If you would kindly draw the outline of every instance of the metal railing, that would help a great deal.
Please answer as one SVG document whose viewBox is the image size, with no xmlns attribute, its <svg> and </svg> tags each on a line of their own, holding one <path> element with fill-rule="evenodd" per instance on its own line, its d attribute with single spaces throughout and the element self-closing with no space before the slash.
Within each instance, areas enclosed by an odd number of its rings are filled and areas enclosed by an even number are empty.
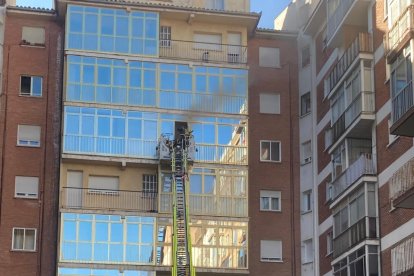
<svg viewBox="0 0 414 276">
<path fill-rule="evenodd" d="M 411 237 L 392 249 L 391 250 L 392 272 L 392 276 L 396 276 L 404 273 L 414 269 L 414 237 Z"/>
<path fill-rule="evenodd" d="M 95 209 L 116 210 L 138 211 L 145 212 L 157 212 L 158 202 L 158 193 L 138 191 L 118 190 L 84 188 L 62 187 L 61 190 L 61 208 L 76 209 L 90 209 L 97 210 Z"/>
<path fill-rule="evenodd" d="M 386 38 L 386 53 L 388 54 L 396 50 L 406 35 L 413 29 L 414 23 L 414 18 L 413 14 L 414 10 L 414 5 L 409 5 L 399 17 L 394 24 L 387 33 Z"/>
<path fill-rule="evenodd" d="M 397 93 L 392 99 L 392 122 L 394 123 L 398 121 L 406 112 L 414 106 L 414 93 L 412 85 L 412 81 L 408 82 L 405 87 L 398 92 Z"/>
<path fill-rule="evenodd" d="M 340 80 L 360 53 L 372 53 L 373 51 L 372 36 L 367 33 L 359 33 L 356 38 L 346 50 L 345 52 L 335 65 L 331 71 L 328 78 L 329 89 L 327 89 L 325 93 L 331 92 L 333 88 L 337 85 Z"/>
<path fill-rule="evenodd" d="M 333 243 L 333 247 L 334 249 L 333 254 L 334 259 L 362 241 L 368 238 L 377 238 L 378 235 L 377 230 L 377 219 L 374 217 L 364 217 L 358 221 L 336 237 L 334 238 Z"/>
<path fill-rule="evenodd" d="M 247 100 L 246 96 L 208 94 L 179 92 L 175 91 L 174 93 L 170 92 L 165 92 L 161 91 L 159 97 L 163 97 L 165 101 L 161 101 L 160 107 L 165 108 L 171 109 L 186 110 L 196 111 L 221 113 L 242 114 L 247 114 Z"/>
<path fill-rule="evenodd" d="M 333 142 L 337 141 L 341 136 L 348 128 L 361 114 L 366 113 L 375 113 L 375 97 L 374 92 L 363 91 L 358 94 L 355 98 L 345 110 L 344 112 L 332 126 L 332 136 Z"/>
<path fill-rule="evenodd" d="M 220 63 L 237 64 L 247 64 L 247 46 L 224 44 L 178 40 L 160 40 L 159 55 L 161 57 L 192 60 L 206 62 Z"/>
<path fill-rule="evenodd" d="M 117 156 L 137 158 L 157 159 L 158 158 L 156 149 L 158 145 L 158 141 L 154 140 L 145 140 L 129 138 L 104 137 L 100 137 L 76 135 L 64 135 L 64 153 L 71 153 L 107 156 Z M 247 165 L 247 146 L 219 145 L 196 144 L 197 151 L 195 157 L 195 161 L 200 162 L 226 164 Z"/>
<path fill-rule="evenodd" d="M 195 156 L 195 160 L 201 162 L 211 163 L 230 164 L 243 165 L 247 165 L 247 146 L 237 146 L 209 145 L 197 144 L 196 146 L 197 150 Z"/>
<path fill-rule="evenodd" d="M 395 200 L 409 190 L 414 188 L 414 159 L 412 159 L 402 166 L 399 170 L 394 173 L 390 180 L 389 190 L 389 196 L 391 201 Z"/>
<path fill-rule="evenodd" d="M 190 194 L 189 199 L 189 211 L 191 215 L 204 215 L 217 216 L 240 217 L 247 217 L 248 213 L 247 206 L 247 198 L 237 197 L 214 196 L 212 195 L 196 195 Z M 160 212 L 166 213 L 170 213 L 172 210 L 172 193 L 160 193 Z"/>
<path fill-rule="evenodd" d="M 333 180 L 331 184 L 333 188 L 333 195 L 332 199 L 336 198 L 349 187 L 353 185 L 358 179 L 365 175 L 375 175 L 376 171 L 373 160 L 371 154 L 364 153 L 341 174 L 337 178 Z"/>
</svg>

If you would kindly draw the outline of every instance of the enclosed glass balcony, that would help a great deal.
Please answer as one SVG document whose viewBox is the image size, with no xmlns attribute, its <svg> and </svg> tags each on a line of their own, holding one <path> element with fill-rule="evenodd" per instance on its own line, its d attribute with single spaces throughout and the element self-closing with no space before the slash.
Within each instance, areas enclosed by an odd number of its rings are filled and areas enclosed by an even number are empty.
<svg viewBox="0 0 414 276">
<path fill-rule="evenodd" d="M 403 208 L 407 208 L 414 209 L 414 159 L 412 159 L 402 166 L 398 171 L 394 173 L 390 180 L 389 193 L 390 199 L 394 207 Z"/>
</svg>

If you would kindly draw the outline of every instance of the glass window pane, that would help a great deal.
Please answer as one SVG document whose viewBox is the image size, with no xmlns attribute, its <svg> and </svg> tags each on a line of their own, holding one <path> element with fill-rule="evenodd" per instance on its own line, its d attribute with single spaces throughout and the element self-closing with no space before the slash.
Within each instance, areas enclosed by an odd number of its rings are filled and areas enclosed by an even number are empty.
<svg viewBox="0 0 414 276">
<path fill-rule="evenodd" d="M 81 241 L 91 241 L 92 237 L 92 226 L 91 222 L 86 222 L 83 221 L 79 222 L 79 238 L 77 238 Z"/>
<path fill-rule="evenodd" d="M 108 85 L 111 84 L 111 69 L 112 68 L 108 67 L 99 66 L 98 69 L 98 84 Z"/>
<path fill-rule="evenodd" d="M 111 242 L 122 242 L 123 238 L 123 225 L 120 223 L 112 223 L 111 226 L 111 233 L 110 238 L 111 236 Z"/>
<path fill-rule="evenodd" d="M 97 222 L 95 226 L 95 241 L 108 241 L 108 223 L 102 222 Z"/>
<path fill-rule="evenodd" d="M 132 243 L 138 243 L 139 241 L 139 225 L 137 224 L 128 224 L 127 227 L 127 242 Z"/>
<path fill-rule="evenodd" d="M 88 33 L 97 33 L 98 27 L 98 16 L 94 14 L 86 14 L 85 19 L 85 32 Z"/>
<path fill-rule="evenodd" d="M 64 241 L 75 240 L 76 240 L 76 222 L 72 221 L 65 221 L 63 225 L 63 237 Z"/>
<path fill-rule="evenodd" d="M 153 225 L 147 225 L 143 224 L 141 230 L 142 228 L 142 233 L 141 242 L 146 243 L 152 243 L 153 241 L 153 229 L 154 229 Z"/>
<path fill-rule="evenodd" d="M 78 13 L 71 13 L 70 18 L 70 32 L 82 32 L 83 15 Z"/>
<path fill-rule="evenodd" d="M 95 83 L 95 67 L 92 65 L 83 65 L 83 82 L 86 83 Z M 101 73 L 103 73 L 102 71 Z"/>
<path fill-rule="evenodd" d="M 113 35 L 114 33 L 114 17 L 112 16 L 105 15 L 101 16 L 101 33 L 105 35 Z"/>
<path fill-rule="evenodd" d="M 41 96 L 42 94 L 42 78 L 40 77 L 32 77 L 32 95 L 35 96 Z"/>
<path fill-rule="evenodd" d="M 116 20 L 116 35 L 119 36 L 128 36 L 129 32 L 129 25 L 128 18 L 126 17 L 117 17 Z"/>
</svg>

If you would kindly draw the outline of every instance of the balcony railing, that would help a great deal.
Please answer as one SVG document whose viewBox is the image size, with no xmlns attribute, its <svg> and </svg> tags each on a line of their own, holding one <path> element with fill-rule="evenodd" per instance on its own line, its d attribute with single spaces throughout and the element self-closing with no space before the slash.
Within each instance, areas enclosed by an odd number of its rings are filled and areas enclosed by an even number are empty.
<svg viewBox="0 0 414 276">
<path fill-rule="evenodd" d="M 360 53 L 372 53 L 373 51 L 372 36 L 367 33 L 359 33 L 356 38 L 352 43 L 346 50 L 342 57 L 338 61 L 335 66 L 332 70 L 329 75 L 329 89 L 327 89 L 325 93 L 331 92 L 335 87 L 354 61 Z M 350 2 L 348 0 L 343 2 Z"/>
<path fill-rule="evenodd" d="M 219 44 L 211 43 L 190 41 L 174 40 L 161 40 L 160 43 L 159 53 L 160 57 L 191 60 L 205 62 L 237 64 L 247 64 L 247 47 L 239 45 Z"/>
<path fill-rule="evenodd" d="M 247 217 L 248 212 L 247 207 L 247 198 L 237 197 L 214 196 L 210 195 L 190 195 L 189 200 L 189 211 L 191 215 L 201 215 L 216 216 L 239 217 Z M 160 212 L 169 213 L 172 211 L 172 193 L 160 193 Z"/>
<path fill-rule="evenodd" d="M 88 209 L 95 210 L 99 209 L 110 210 L 136 211 L 143 212 L 157 212 L 158 200 L 158 194 L 156 193 L 138 191 L 118 190 L 83 188 L 63 187 L 61 190 L 61 208 L 76 209 Z"/>
<path fill-rule="evenodd" d="M 386 40 L 386 51 L 387 55 L 395 52 L 399 47 L 401 43 L 405 39 L 406 35 L 410 33 L 413 29 L 414 25 L 414 5 L 409 5 L 405 10 L 390 29 L 387 35 Z"/>
<path fill-rule="evenodd" d="M 344 112 L 332 126 L 332 136 L 333 142 L 337 141 L 345 132 L 354 121 L 361 115 L 365 113 L 373 114 L 375 111 L 375 97 L 374 92 L 367 92 L 365 91 L 360 93 L 355 98 L 345 110 Z"/>
<path fill-rule="evenodd" d="M 353 163 L 340 175 L 334 180 L 331 184 L 333 188 L 333 195 L 332 199 L 336 198 L 349 187 L 353 185 L 358 179 L 365 175 L 375 175 L 376 173 L 375 167 L 372 158 L 371 154 L 363 154 Z"/>
<path fill-rule="evenodd" d="M 398 121 L 406 112 L 414 106 L 414 93 L 412 85 L 412 81 L 410 81 L 405 87 L 398 92 L 392 100 L 392 122 L 394 123 Z"/>
<path fill-rule="evenodd" d="M 139 158 L 158 159 L 156 149 L 158 145 L 158 141 L 154 140 L 145 140 L 129 138 L 103 137 L 86 136 L 78 135 L 64 135 L 64 152 L 69 153 L 106 156 L 113 156 Z M 215 145 L 197 144 L 196 147 L 197 150 L 194 161 L 198 162 L 243 165 L 247 165 L 247 146 L 219 145 Z"/>
<path fill-rule="evenodd" d="M 351 248 L 364 240 L 368 238 L 370 239 L 377 238 L 377 219 L 374 217 L 364 217 L 357 222 L 351 226 L 341 234 L 334 238 L 333 245 L 334 249 L 333 256 L 335 258 L 339 256 Z"/>
<path fill-rule="evenodd" d="M 414 188 L 414 159 L 412 159 L 409 161 L 401 167 L 398 171 L 394 173 L 390 180 L 390 184 L 389 188 L 390 190 L 389 196 L 391 201 L 395 200 L 406 192 Z"/>
<path fill-rule="evenodd" d="M 404 274 L 408 272 L 413 272 L 414 268 L 414 237 L 411 237 L 391 250 L 392 270 L 392 276 L 403 275 L 412 275 L 410 274 Z"/>
</svg>

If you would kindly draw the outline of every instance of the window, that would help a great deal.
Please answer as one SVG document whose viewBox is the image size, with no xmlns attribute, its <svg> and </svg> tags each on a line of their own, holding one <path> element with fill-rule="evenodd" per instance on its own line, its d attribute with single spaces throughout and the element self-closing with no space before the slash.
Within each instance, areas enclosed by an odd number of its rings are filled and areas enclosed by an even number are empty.
<svg viewBox="0 0 414 276">
<path fill-rule="evenodd" d="M 280 162 L 281 160 L 281 146 L 279 141 L 269 141 L 264 140 L 260 141 L 260 153 L 261 151 L 260 161 Z"/>
<path fill-rule="evenodd" d="M 12 245 L 12 250 L 29 251 L 35 251 L 36 245 L 36 229 L 24 228 L 13 228 Z"/>
<path fill-rule="evenodd" d="M 38 198 L 38 190 L 39 178 L 37 177 L 17 176 L 15 178 L 15 197 L 18 198 Z"/>
<path fill-rule="evenodd" d="M 261 261 L 264 262 L 278 262 L 282 261 L 282 241 L 278 240 L 261 240 Z"/>
<path fill-rule="evenodd" d="M 41 130 L 40 126 L 26 125 L 18 125 L 18 132 L 17 145 L 21 146 L 36 147 L 40 147 L 40 136 Z"/>
<path fill-rule="evenodd" d="M 260 113 L 269 114 L 280 114 L 280 95 L 278 94 L 267 94 L 261 93 L 260 96 Z"/>
<path fill-rule="evenodd" d="M 264 67 L 276 68 L 280 68 L 280 53 L 279 48 L 259 47 L 259 66 Z"/>
<path fill-rule="evenodd" d="M 206 0 L 206 8 L 210 9 L 223 10 L 224 10 L 224 0 Z"/>
<path fill-rule="evenodd" d="M 308 212 L 312 210 L 312 190 L 308 190 L 308 191 L 303 192 L 302 197 L 303 198 L 302 203 L 302 212 Z"/>
<path fill-rule="evenodd" d="M 28 27 L 24 26 L 22 29 L 22 44 L 28 45 L 43 46 L 45 45 L 45 30 L 44 28 L 34 27 Z"/>
<path fill-rule="evenodd" d="M 260 190 L 260 210 L 263 211 L 281 211 L 281 192 L 277 191 L 266 191 L 262 190 L 261 192 Z"/>
<path fill-rule="evenodd" d="M 313 242 L 312 239 L 307 240 L 303 241 L 302 252 L 302 263 L 304 264 L 308 263 L 313 262 L 314 254 L 313 246 Z"/>
<path fill-rule="evenodd" d="M 328 231 L 327 238 L 327 255 L 330 255 L 333 251 L 333 233 L 331 230 L 329 233 Z"/>
<path fill-rule="evenodd" d="M 158 190 L 157 175 L 153 175 L 145 174 L 143 176 L 142 189 L 143 193 L 149 195 L 154 195 L 156 194 Z"/>
<path fill-rule="evenodd" d="M 119 177 L 105 176 L 89 176 L 89 182 L 88 186 L 91 192 L 105 193 L 112 194 L 116 193 L 119 189 Z"/>
<path fill-rule="evenodd" d="M 303 116 L 310 113 L 311 111 L 311 103 L 310 92 L 308 92 L 301 96 L 301 116 Z"/>
<path fill-rule="evenodd" d="M 25 96 L 34 96 L 38 97 L 42 96 L 42 77 L 34 76 L 21 76 L 20 81 L 20 95 Z"/>
<path fill-rule="evenodd" d="M 310 48 L 311 47 L 307 46 L 303 48 L 301 54 L 302 67 L 304 67 L 310 64 Z"/>
<path fill-rule="evenodd" d="M 213 34 L 195 33 L 193 38 L 194 44 L 194 48 L 197 49 L 211 50 L 215 51 L 219 51 L 221 50 L 222 38 L 221 34 Z M 202 58 L 204 61 L 208 61 L 209 57 L 209 52 L 204 52 Z"/>
<path fill-rule="evenodd" d="M 171 26 L 161 26 L 160 29 L 160 47 L 171 47 Z"/>
<path fill-rule="evenodd" d="M 302 163 L 305 164 L 311 162 L 312 158 L 312 152 L 311 141 L 307 141 L 303 143 L 302 144 L 302 148 L 301 146 L 302 152 Z"/>
</svg>

